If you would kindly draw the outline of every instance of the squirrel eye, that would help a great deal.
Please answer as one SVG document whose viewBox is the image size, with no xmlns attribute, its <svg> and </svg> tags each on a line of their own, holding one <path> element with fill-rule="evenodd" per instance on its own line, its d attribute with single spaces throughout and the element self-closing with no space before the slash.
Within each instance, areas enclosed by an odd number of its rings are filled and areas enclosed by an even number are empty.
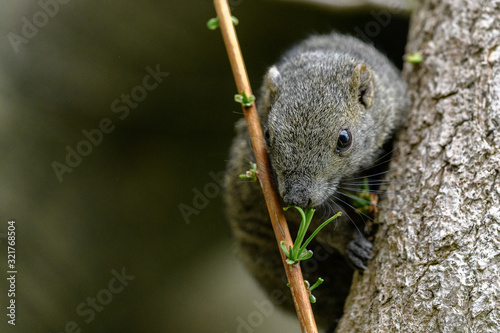
<svg viewBox="0 0 500 333">
<path fill-rule="evenodd" d="M 269 147 L 271 146 L 270 141 L 270 134 L 268 129 L 266 129 L 264 133 L 264 138 L 267 146 Z"/>
<path fill-rule="evenodd" d="M 349 129 L 345 128 L 340 131 L 337 142 L 337 146 L 336 148 L 338 152 L 343 152 L 347 150 L 351 146 L 352 142 L 352 135 Z"/>
</svg>

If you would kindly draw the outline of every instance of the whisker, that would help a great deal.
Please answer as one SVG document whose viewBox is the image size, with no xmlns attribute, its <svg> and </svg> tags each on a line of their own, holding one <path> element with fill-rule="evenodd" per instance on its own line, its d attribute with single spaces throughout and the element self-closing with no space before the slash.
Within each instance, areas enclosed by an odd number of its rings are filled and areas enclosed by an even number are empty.
<svg viewBox="0 0 500 333">
<path fill-rule="evenodd" d="M 382 194 L 391 193 L 384 190 L 371 190 L 373 189 L 368 190 L 359 188 L 353 188 L 337 186 L 337 189 L 348 190 L 346 191 L 361 193 L 366 192 L 376 194 Z"/>
<path fill-rule="evenodd" d="M 392 149 L 381 156 L 373 162 L 378 164 L 374 164 L 372 167 L 378 166 L 384 163 L 389 163 L 392 159 L 392 155 L 394 151 L 398 148 L 399 144 L 395 145 L 393 145 Z M 387 157 L 389 157 L 389 158 L 385 160 L 381 160 Z M 377 163 L 378 161 L 382 161 L 378 163 Z"/>
<path fill-rule="evenodd" d="M 400 146 L 400 142 L 399 144 L 393 145 L 391 143 L 392 148 L 386 152 L 381 156 L 380 156 L 374 160 L 372 164 L 366 167 L 361 169 L 360 172 L 362 172 L 370 169 L 375 168 L 384 164 L 388 164 L 392 159 L 392 155 L 395 150 Z M 388 145 L 388 143 L 385 144 Z M 387 159 L 385 158 L 388 157 Z"/>
<path fill-rule="evenodd" d="M 406 183 L 403 181 L 398 181 L 380 180 L 372 180 L 374 181 L 362 182 L 346 182 L 342 181 L 340 184 L 344 185 L 359 186 L 366 185 L 364 184 L 376 186 L 379 185 L 387 185 L 391 184 Z"/>
<path fill-rule="evenodd" d="M 371 174 L 370 177 L 383 175 L 388 173 L 392 170 L 385 170 L 387 171 L 378 172 L 380 173 Z M 367 177 L 368 176 L 360 176 L 361 177 L 344 178 L 347 180 L 352 180 L 363 179 Z"/>
<path fill-rule="evenodd" d="M 354 196 L 352 196 L 342 192 L 336 192 L 343 195 L 349 198 L 356 200 L 372 205 L 371 201 L 362 199 Z M 381 208 L 390 210 L 401 211 L 401 209 L 397 209 L 390 207 L 381 206 L 377 204 L 372 206 L 376 206 L 377 208 Z"/>
<path fill-rule="evenodd" d="M 332 203 L 336 205 L 342 212 L 342 214 L 348 217 L 352 224 L 353 224 L 360 235 L 364 235 L 363 234 L 359 229 L 355 222 L 354 221 L 350 216 L 338 203 L 333 200 L 332 199 Z"/>
<path fill-rule="evenodd" d="M 347 202 L 334 195 L 333 196 L 334 198 L 339 201 L 343 203 L 353 209 L 353 210 L 359 214 L 364 216 L 370 220 L 373 221 L 373 218 L 363 213 L 358 210 L 353 206 Z M 336 193 L 340 193 L 342 192 L 338 192 Z"/>
<path fill-rule="evenodd" d="M 392 191 L 377 189 L 366 189 L 358 187 L 351 187 L 341 186 L 337 186 L 337 189 L 345 190 L 350 192 L 361 193 L 366 192 L 376 194 L 381 194 L 379 195 L 386 194 L 390 194 L 399 193 L 402 191 Z"/>
</svg>

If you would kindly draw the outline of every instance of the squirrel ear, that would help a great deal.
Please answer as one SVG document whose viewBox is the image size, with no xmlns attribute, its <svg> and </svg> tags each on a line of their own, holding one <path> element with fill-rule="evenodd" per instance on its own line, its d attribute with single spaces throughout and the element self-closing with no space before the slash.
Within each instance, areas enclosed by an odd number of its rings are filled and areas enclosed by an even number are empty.
<svg viewBox="0 0 500 333">
<path fill-rule="evenodd" d="M 280 81 L 281 81 L 281 75 L 278 70 L 276 66 L 272 66 L 269 70 L 267 76 L 267 84 L 272 96 L 275 95 L 278 90 L 278 86 Z"/>
<path fill-rule="evenodd" d="M 361 104 L 366 108 L 369 108 L 372 102 L 374 91 L 373 93 L 372 72 L 370 68 L 364 64 L 358 64 L 354 69 L 351 80 L 351 88 L 359 102 Z"/>
</svg>

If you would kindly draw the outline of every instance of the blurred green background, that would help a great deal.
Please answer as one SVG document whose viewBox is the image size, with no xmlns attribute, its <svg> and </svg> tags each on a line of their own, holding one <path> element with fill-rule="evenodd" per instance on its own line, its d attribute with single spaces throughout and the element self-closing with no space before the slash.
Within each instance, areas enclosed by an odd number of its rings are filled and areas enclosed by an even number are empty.
<svg viewBox="0 0 500 333">
<path fill-rule="evenodd" d="M 224 217 L 220 187 L 209 173 L 223 173 L 235 122 L 241 115 L 240 106 L 233 101 L 235 87 L 220 32 L 206 29 L 206 21 L 216 15 L 211 1 L 104 1 L 4 0 L 0 6 L 0 249 L 0 276 L 1 332 L 67 332 L 121 332 L 300 332 L 295 318 L 274 308 L 261 308 L 267 298 L 240 264 L 231 243 L 230 232 Z M 361 31 L 372 35 L 372 42 L 400 64 L 407 32 L 407 17 L 397 15 L 396 6 L 384 16 L 381 8 L 341 9 L 301 2 L 229 1 L 240 21 L 237 31 L 253 88 L 257 91 L 264 73 L 286 48 L 310 34 L 338 30 L 355 35 Z M 7 221 L 15 219 L 17 236 L 16 326 L 7 325 Z M 87 154 L 59 179 L 54 169 L 54 160 L 64 165 L 68 149 L 80 150 Z M 95 130 L 106 117 L 113 129 L 94 137 L 98 145 L 85 146 L 83 131 Z M 146 90 L 142 89 L 148 66 L 166 73 L 156 87 Z M 129 276 L 122 289 L 115 276 L 124 273 Z M 125 98 L 131 94 L 141 101 L 127 105 Z M 179 207 L 191 207 L 193 214 L 183 216 Z M 197 191 L 208 191 L 206 200 L 196 198 Z"/>
</svg>

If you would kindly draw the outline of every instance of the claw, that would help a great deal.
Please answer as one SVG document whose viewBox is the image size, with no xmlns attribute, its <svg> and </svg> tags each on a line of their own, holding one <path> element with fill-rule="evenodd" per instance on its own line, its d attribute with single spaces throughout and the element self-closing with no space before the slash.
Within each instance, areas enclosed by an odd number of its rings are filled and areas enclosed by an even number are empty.
<svg viewBox="0 0 500 333">
<path fill-rule="evenodd" d="M 372 259 L 372 251 L 373 247 L 372 243 L 367 240 L 363 236 L 359 235 L 355 239 L 348 243 L 346 250 L 346 256 L 348 260 L 356 269 L 363 270 L 367 269 L 366 265 L 369 259 Z"/>
</svg>

